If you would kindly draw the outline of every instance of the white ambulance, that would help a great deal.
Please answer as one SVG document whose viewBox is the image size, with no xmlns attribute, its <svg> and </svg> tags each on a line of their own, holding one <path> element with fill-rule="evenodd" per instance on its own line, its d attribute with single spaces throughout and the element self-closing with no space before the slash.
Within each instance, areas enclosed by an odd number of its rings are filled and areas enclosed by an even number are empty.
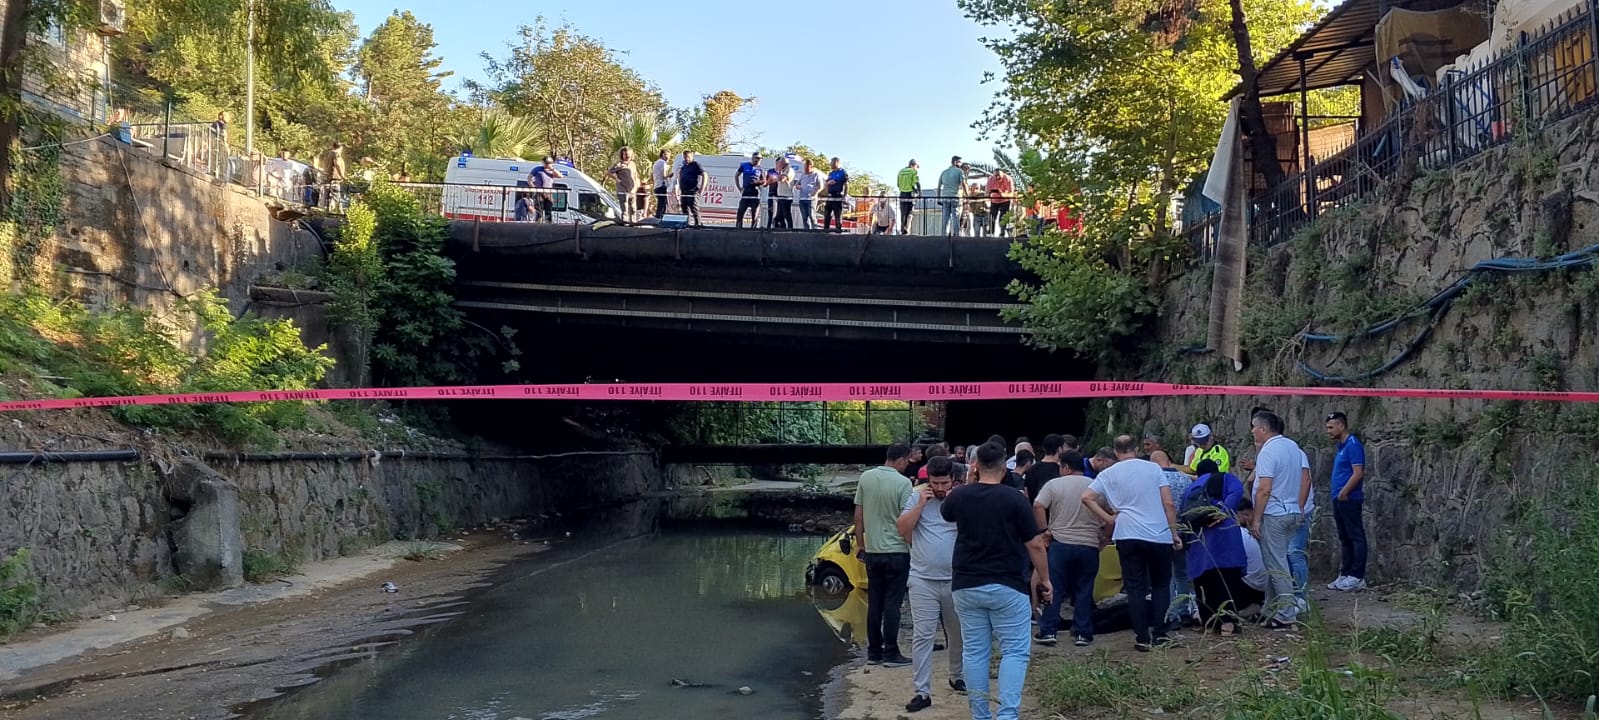
<svg viewBox="0 0 1599 720">
<path fill-rule="evenodd" d="M 503 222 L 516 221 L 518 194 L 533 195 L 527 190 L 519 187 L 519 183 L 526 183 L 532 170 L 543 163 L 537 161 L 513 159 L 494 159 L 463 156 L 450 160 L 446 171 L 442 202 L 443 216 L 453 219 Z M 554 222 L 566 224 L 592 224 L 602 220 L 619 221 L 622 216 L 621 208 L 612 192 L 574 167 L 557 162 L 555 166 L 561 177 L 554 184 Z"/>
</svg>

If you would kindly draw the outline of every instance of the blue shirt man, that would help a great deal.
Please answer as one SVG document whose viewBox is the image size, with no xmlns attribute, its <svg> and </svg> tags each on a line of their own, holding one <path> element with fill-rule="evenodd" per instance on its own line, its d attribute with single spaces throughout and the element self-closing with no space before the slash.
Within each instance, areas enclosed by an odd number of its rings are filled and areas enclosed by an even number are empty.
<svg viewBox="0 0 1599 720">
<path fill-rule="evenodd" d="M 827 177 L 828 182 L 826 186 L 828 196 L 836 198 L 843 197 L 846 188 L 849 180 L 849 173 L 841 167 L 832 170 Z"/>
<path fill-rule="evenodd" d="M 1348 592 L 1364 590 L 1368 548 L 1363 519 L 1363 482 L 1365 475 L 1365 455 L 1363 443 L 1349 431 L 1347 417 L 1344 413 L 1334 412 L 1327 415 L 1325 428 L 1330 438 L 1335 441 L 1337 449 L 1331 474 L 1331 488 L 1336 525 L 1340 543 L 1340 573 L 1338 578 L 1328 585 L 1329 589 Z"/>
<path fill-rule="evenodd" d="M 1337 443 L 1337 449 L 1331 473 L 1331 492 L 1336 499 L 1347 500 L 1364 500 L 1363 483 L 1355 483 L 1346 496 L 1342 496 L 1342 491 L 1351 481 L 1357 467 L 1363 469 L 1365 462 L 1364 446 L 1357 436 L 1346 432 L 1344 438 Z"/>
</svg>

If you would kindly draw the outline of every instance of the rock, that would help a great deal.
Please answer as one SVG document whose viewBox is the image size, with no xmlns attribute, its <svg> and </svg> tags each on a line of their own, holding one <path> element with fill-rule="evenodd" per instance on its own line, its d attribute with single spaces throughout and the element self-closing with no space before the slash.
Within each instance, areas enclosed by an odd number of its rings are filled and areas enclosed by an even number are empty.
<svg viewBox="0 0 1599 720">
<path fill-rule="evenodd" d="M 135 605 L 131 605 L 126 608 L 126 612 L 131 612 L 138 611 L 142 609 L 140 606 Z"/>
<path fill-rule="evenodd" d="M 741 695 L 750 695 L 754 693 L 753 689 L 748 686 L 740 686 L 736 692 Z"/>
<path fill-rule="evenodd" d="M 235 587 L 243 584 L 242 561 L 242 537 L 238 489 L 236 485 L 205 464 L 191 458 L 179 462 L 167 480 L 166 495 L 173 508 L 187 508 L 171 527 L 171 537 L 176 550 L 173 560 L 177 572 L 185 577 L 196 590 Z"/>
<path fill-rule="evenodd" d="M 178 627 L 171 632 L 171 638 L 175 640 L 188 640 L 191 636 L 190 631 L 183 627 Z"/>
<path fill-rule="evenodd" d="M 391 582 L 384 582 L 380 587 L 381 591 L 385 593 L 395 593 L 399 592 L 398 586 Z"/>
<path fill-rule="evenodd" d="M 115 622 L 117 620 L 117 616 L 115 614 L 111 614 L 106 616 L 106 620 L 111 622 Z"/>
</svg>

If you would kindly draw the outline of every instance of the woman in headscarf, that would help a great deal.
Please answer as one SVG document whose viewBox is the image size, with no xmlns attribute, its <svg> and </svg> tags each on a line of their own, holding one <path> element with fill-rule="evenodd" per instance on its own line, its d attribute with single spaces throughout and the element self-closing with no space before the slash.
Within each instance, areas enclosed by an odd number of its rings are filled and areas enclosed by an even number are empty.
<svg viewBox="0 0 1599 720">
<path fill-rule="evenodd" d="M 1235 515 L 1244 492 L 1241 481 L 1235 475 L 1220 472 L 1214 460 L 1204 460 L 1196 468 L 1198 475 L 1181 502 L 1182 519 L 1198 537 L 1188 547 L 1187 570 L 1193 582 L 1201 620 L 1205 627 L 1212 627 L 1213 618 L 1219 619 L 1221 635 L 1230 636 L 1238 631 L 1238 596 L 1242 598 L 1247 557 Z"/>
</svg>

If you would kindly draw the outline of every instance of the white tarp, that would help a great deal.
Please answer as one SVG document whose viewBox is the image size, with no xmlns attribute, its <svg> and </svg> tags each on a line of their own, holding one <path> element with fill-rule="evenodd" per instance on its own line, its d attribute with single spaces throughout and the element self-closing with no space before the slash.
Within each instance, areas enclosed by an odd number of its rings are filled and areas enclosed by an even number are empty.
<svg viewBox="0 0 1599 720">
<path fill-rule="evenodd" d="M 1491 53 L 1516 47 L 1523 31 L 1531 35 L 1564 14 L 1573 11 L 1582 5 L 1583 0 L 1500 0 L 1494 11 L 1491 37 Z"/>
<path fill-rule="evenodd" d="M 1235 96 L 1231 101 L 1226 119 L 1214 153 L 1202 192 L 1203 197 L 1224 206 L 1227 199 L 1227 181 L 1230 176 L 1237 143 L 1241 97 Z"/>
</svg>

